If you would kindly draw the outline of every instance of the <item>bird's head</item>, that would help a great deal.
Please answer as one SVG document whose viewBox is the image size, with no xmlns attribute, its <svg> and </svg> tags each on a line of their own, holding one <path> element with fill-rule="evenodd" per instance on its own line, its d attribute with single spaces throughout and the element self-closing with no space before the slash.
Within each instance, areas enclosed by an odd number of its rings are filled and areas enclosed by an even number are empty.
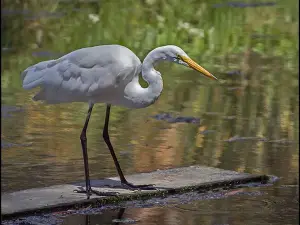
<svg viewBox="0 0 300 225">
<path fill-rule="evenodd" d="M 173 45 L 169 45 L 161 47 L 162 59 L 182 65 L 189 67 L 199 72 L 207 77 L 211 79 L 217 80 L 217 78 L 198 64 L 187 55 L 180 47 Z"/>
</svg>

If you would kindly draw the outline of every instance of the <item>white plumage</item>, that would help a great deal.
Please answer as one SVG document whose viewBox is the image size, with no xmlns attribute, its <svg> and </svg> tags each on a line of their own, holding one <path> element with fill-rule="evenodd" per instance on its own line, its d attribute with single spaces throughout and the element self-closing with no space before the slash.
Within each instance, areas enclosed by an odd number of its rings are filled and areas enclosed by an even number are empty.
<svg viewBox="0 0 300 225">
<path fill-rule="evenodd" d="M 27 89 L 31 89 L 40 85 L 41 91 L 32 99 L 37 100 L 44 100 L 48 103 L 77 102 L 101 102 L 121 104 L 113 100 L 116 98 L 121 98 L 125 87 L 131 80 L 141 72 L 141 63 L 138 57 L 131 51 L 125 47 L 117 45 L 106 45 L 80 49 L 70 53 L 56 60 L 52 60 L 41 62 L 28 68 L 22 73 L 23 79 L 23 88 Z"/>
</svg>

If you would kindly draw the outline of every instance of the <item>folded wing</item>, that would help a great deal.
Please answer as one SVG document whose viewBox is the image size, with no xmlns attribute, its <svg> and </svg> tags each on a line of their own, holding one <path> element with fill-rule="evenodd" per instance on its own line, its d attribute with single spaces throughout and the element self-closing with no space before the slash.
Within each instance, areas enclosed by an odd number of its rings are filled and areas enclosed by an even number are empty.
<svg viewBox="0 0 300 225">
<path fill-rule="evenodd" d="M 117 59 L 116 54 L 107 55 L 103 58 L 104 51 L 100 49 L 95 49 L 96 47 L 77 50 L 56 60 L 52 60 L 41 62 L 28 68 L 22 73 L 23 83 L 23 88 L 30 89 L 40 86 L 41 88 L 40 92 L 34 97 L 34 100 L 45 100 L 50 103 L 77 101 L 85 101 L 89 98 L 95 95 L 107 94 L 113 90 L 131 81 L 135 74 L 135 72 L 139 62 L 124 62 Z"/>
</svg>

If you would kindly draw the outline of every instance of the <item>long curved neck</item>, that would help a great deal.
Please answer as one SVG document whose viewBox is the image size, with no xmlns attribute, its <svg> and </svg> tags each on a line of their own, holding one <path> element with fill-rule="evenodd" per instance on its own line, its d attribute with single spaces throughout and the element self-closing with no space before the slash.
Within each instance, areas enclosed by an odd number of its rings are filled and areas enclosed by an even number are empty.
<svg viewBox="0 0 300 225">
<path fill-rule="evenodd" d="M 138 76 L 134 78 L 130 85 L 125 89 L 125 93 L 127 94 L 126 98 L 129 98 L 135 108 L 141 108 L 146 107 L 152 104 L 157 100 L 161 93 L 163 89 L 163 81 L 160 73 L 154 69 L 154 65 L 160 61 L 163 60 L 163 56 L 160 52 L 160 48 L 156 48 L 149 53 L 145 58 L 141 66 L 142 78 L 148 83 L 148 87 L 144 88 L 140 85 L 138 80 Z"/>
</svg>

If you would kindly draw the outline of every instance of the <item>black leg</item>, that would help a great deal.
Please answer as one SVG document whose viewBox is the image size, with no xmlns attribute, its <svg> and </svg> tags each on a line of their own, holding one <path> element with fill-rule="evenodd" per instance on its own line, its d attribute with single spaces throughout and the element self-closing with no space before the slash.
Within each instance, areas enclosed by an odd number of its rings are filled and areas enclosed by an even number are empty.
<svg viewBox="0 0 300 225">
<path fill-rule="evenodd" d="M 86 193 L 87 195 L 88 200 L 90 196 L 93 193 L 97 195 L 103 196 L 107 196 L 116 195 L 116 193 L 114 192 L 106 192 L 102 193 L 94 190 L 92 190 L 90 182 L 89 173 L 88 157 L 87 148 L 87 140 L 86 133 L 90 117 L 92 112 L 93 106 L 95 104 L 91 103 L 89 106 L 89 108 L 85 123 L 81 133 L 80 137 L 82 148 L 84 164 L 85 175 L 86 189 L 84 190 L 82 189 L 78 190 L 74 190 L 78 193 Z"/>
<path fill-rule="evenodd" d="M 152 186 L 154 185 L 134 185 L 128 182 L 125 177 L 122 171 L 119 163 L 116 156 L 112 145 L 110 141 L 108 130 L 109 120 L 111 104 L 107 104 L 106 113 L 105 122 L 103 130 L 103 137 L 109 149 L 114 162 L 116 168 L 120 178 L 121 183 L 131 189 L 142 189 L 149 190 L 153 190 L 157 189 Z"/>
</svg>

